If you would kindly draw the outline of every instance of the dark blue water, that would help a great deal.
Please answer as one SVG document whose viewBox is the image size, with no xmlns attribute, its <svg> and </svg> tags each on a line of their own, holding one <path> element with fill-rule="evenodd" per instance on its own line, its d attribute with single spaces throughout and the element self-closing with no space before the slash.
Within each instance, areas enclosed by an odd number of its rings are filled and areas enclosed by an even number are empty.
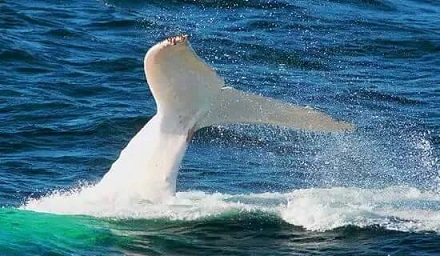
<svg viewBox="0 0 440 256">
<path fill-rule="evenodd" d="M 0 255 L 104 255 L 108 254 L 173 255 L 305 255 L 440 255 L 440 3 L 436 1 L 344 1 L 81 1 L 0 1 L 0 207 Z M 358 129 L 352 134 L 315 134 L 263 126 L 238 125 L 204 128 L 196 133 L 179 173 L 177 198 L 183 203 L 178 207 L 156 207 L 134 205 L 118 211 L 101 211 L 102 207 L 75 210 L 82 215 L 58 215 L 65 207 L 62 196 L 56 203 L 61 209 L 38 208 L 42 213 L 23 210 L 28 201 L 97 182 L 109 169 L 121 150 L 135 134 L 155 113 L 155 104 L 144 78 L 143 58 L 149 47 L 169 36 L 183 33 L 189 34 L 193 48 L 224 77 L 229 86 L 296 104 L 313 106 L 337 118 L 354 123 Z"/>
</svg>

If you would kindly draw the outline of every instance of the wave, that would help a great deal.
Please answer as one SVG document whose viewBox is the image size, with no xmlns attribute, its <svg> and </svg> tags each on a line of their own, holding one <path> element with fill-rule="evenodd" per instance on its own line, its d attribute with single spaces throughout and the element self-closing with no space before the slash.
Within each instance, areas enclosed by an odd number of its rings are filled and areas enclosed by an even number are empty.
<svg viewBox="0 0 440 256">
<path fill-rule="evenodd" d="M 223 0 L 219 1 L 205 0 L 201 1 L 183 0 L 178 1 L 176 0 L 168 0 L 164 1 L 149 1 L 148 4 L 160 6 L 172 6 L 193 5 L 205 9 L 209 8 L 230 9 L 237 9 L 248 8 L 268 10 L 279 9 L 287 9 L 300 8 L 287 1 L 275 1 L 271 0 L 267 1 L 257 1 L 237 0 L 231 1 Z M 103 2 L 107 3 L 105 4 L 112 5 L 135 6 L 140 4 L 143 5 L 147 2 L 144 1 L 134 0 L 108 0 Z"/>
<path fill-rule="evenodd" d="M 351 94 L 351 100 L 370 100 L 376 102 L 384 102 L 397 104 L 402 106 L 409 105 L 421 105 L 426 104 L 425 102 L 418 100 L 409 98 L 402 96 L 398 96 L 391 94 L 383 92 L 380 92 L 369 89 L 360 89 L 358 90 L 354 90 Z"/>
<path fill-rule="evenodd" d="M 323 231 L 352 226 L 364 228 L 375 227 L 404 232 L 433 232 L 440 233 L 440 193 L 435 191 L 423 191 L 413 187 L 396 186 L 379 189 L 346 188 L 342 187 L 300 189 L 285 193 L 236 194 L 208 193 L 198 191 L 178 192 L 175 197 L 162 204 L 153 204 L 135 196 L 128 198 L 116 192 L 112 193 L 97 193 L 93 186 L 85 186 L 78 189 L 66 192 L 58 191 L 39 199 L 29 199 L 20 209 L 56 214 L 79 215 L 88 215 L 100 218 L 125 219 L 140 219 L 182 221 L 209 220 L 221 218 L 232 218 L 240 214 L 264 216 L 269 219 L 275 217 L 286 223 L 312 231 Z"/>
<path fill-rule="evenodd" d="M 328 2 L 332 2 L 334 3 L 352 5 L 359 8 L 367 8 L 375 10 L 385 11 L 389 12 L 393 12 L 397 10 L 397 7 L 391 2 L 380 0 L 364 0 L 360 1 L 342 0 L 331 0 Z"/>
</svg>

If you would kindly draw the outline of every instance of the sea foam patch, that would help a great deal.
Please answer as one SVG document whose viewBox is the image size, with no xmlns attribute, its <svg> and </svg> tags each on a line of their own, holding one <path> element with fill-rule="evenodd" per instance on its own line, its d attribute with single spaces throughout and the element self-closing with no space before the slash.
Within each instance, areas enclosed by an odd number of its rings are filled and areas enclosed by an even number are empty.
<svg viewBox="0 0 440 256">
<path fill-rule="evenodd" d="M 290 194 L 290 199 L 286 208 L 281 211 L 281 215 L 284 220 L 294 225 L 298 225 L 310 230 L 324 231 L 344 226 L 351 225 L 360 227 L 373 226 L 378 226 L 392 230 L 407 231 L 429 231 L 440 232 L 440 194 L 433 192 L 424 192 L 415 188 L 407 187 L 389 187 L 384 189 L 337 188 L 325 189 L 314 189 L 298 190 Z"/>
<path fill-rule="evenodd" d="M 187 221 L 216 218 L 221 215 L 250 214 L 265 213 L 276 216 L 290 224 L 314 231 L 325 231 L 350 225 L 361 227 L 376 226 L 388 229 L 409 232 L 419 232 L 428 231 L 440 233 L 440 194 L 436 192 L 424 191 L 411 187 L 390 187 L 382 189 L 338 188 L 321 189 L 317 188 L 296 190 L 289 193 L 278 193 L 244 194 L 236 195 L 217 193 L 210 194 L 198 191 L 178 192 L 174 198 L 159 204 L 149 202 L 133 196 L 128 198 L 116 194 L 96 193 L 92 187 L 86 187 L 68 192 L 55 192 L 45 197 L 38 199 L 31 199 L 23 205 L 20 209 L 58 214 L 79 215 L 89 215 L 102 218 L 163 219 Z"/>
</svg>

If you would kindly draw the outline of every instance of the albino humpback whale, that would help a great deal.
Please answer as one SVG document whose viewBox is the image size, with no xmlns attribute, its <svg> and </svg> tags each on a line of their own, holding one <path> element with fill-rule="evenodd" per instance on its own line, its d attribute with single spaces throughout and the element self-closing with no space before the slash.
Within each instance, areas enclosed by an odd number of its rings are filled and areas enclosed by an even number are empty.
<svg viewBox="0 0 440 256">
<path fill-rule="evenodd" d="M 97 187 L 107 187 L 120 193 L 133 193 L 144 199 L 155 203 L 162 202 L 175 194 L 178 169 L 194 131 L 206 126 L 237 123 L 271 124 L 284 127 L 316 131 L 332 132 L 347 131 L 353 129 L 352 125 L 341 121 L 337 121 L 322 113 L 307 107 L 301 107 L 245 92 L 239 91 L 229 87 L 225 87 L 224 81 L 211 67 L 198 57 L 190 45 L 186 35 L 169 38 L 153 46 L 147 53 L 144 60 L 144 66 L 146 78 L 157 105 L 157 113 L 133 138 L 122 151 L 119 157 L 113 164 L 110 170 L 97 185 Z"/>
</svg>

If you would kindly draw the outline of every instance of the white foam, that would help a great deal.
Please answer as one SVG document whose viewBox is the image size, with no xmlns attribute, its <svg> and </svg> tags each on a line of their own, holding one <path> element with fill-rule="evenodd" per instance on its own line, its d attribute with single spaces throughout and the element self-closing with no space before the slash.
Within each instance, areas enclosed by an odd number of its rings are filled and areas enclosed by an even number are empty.
<svg viewBox="0 0 440 256">
<path fill-rule="evenodd" d="M 250 211 L 261 208 L 261 206 L 248 204 L 237 201 L 228 201 L 232 196 L 218 193 L 212 194 L 207 194 L 203 192 L 179 192 L 172 198 L 159 204 L 149 202 L 141 199 L 143 195 L 135 196 L 132 193 L 130 198 L 117 194 L 100 194 L 95 192 L 95 187 L 91 186 L 68 192 L 56 192 L 40 199 L 30 199 L 26 204 L 21 207 L 23 209 L 42 212 L 61 214 L 74 214 L 89 215 L 97 217 L 132 218 L 151 219 L 164 218 L 174 220 L 193 220 L 212 216 L 236 210 L 241 211 L 247 210 Z"/>
<path fill-rule="evenodd" d="M 98 194 L 92 186 L 64 193 L 56 192 L 40 199 L 31 199 L 20 208 L 28 210 L 60 214 L 76 214 L 89 215 L 97 217 L 151 219 L 192 220 L 211 218 L 224 214 L 262 212 L 277 215 L 288 223 L 315 231 L 324 231 L 349 225 L 361 227 L 376 225 L 387 229 L 412 232 L 429 231 L 440 233 L 440 194 L 436 192 L 422 191 L 418 189 L 409 187 L 391 187 L 383 189 L 340 188 L 318 189 L 302 189 L 287 193 L 270 193 L 233 195 L 217 193 L 211 194 L 198 191 L 178 192 L 174 198 L 160 204 L 153 204 L 135 197 L 125 198 L 116 194 Z"/>
<path fill-rule="evenodd" d="M 377 225 L 388 229 L 404 231 L 429 231 L 440 232 L 440 195 L 432 192 L 423 192 L 415 188 L 403 187 L 391 187 L 383 189 L 336 188 L 328 189 L 320 189 L 298 190 L 292 193 L 287 207 L 281 213 L 284 220 L 294 225 L 298 225 L 310 230 L 324 231 L 344 226 L 351 225 L 361 227 Z"/>
</svg>

